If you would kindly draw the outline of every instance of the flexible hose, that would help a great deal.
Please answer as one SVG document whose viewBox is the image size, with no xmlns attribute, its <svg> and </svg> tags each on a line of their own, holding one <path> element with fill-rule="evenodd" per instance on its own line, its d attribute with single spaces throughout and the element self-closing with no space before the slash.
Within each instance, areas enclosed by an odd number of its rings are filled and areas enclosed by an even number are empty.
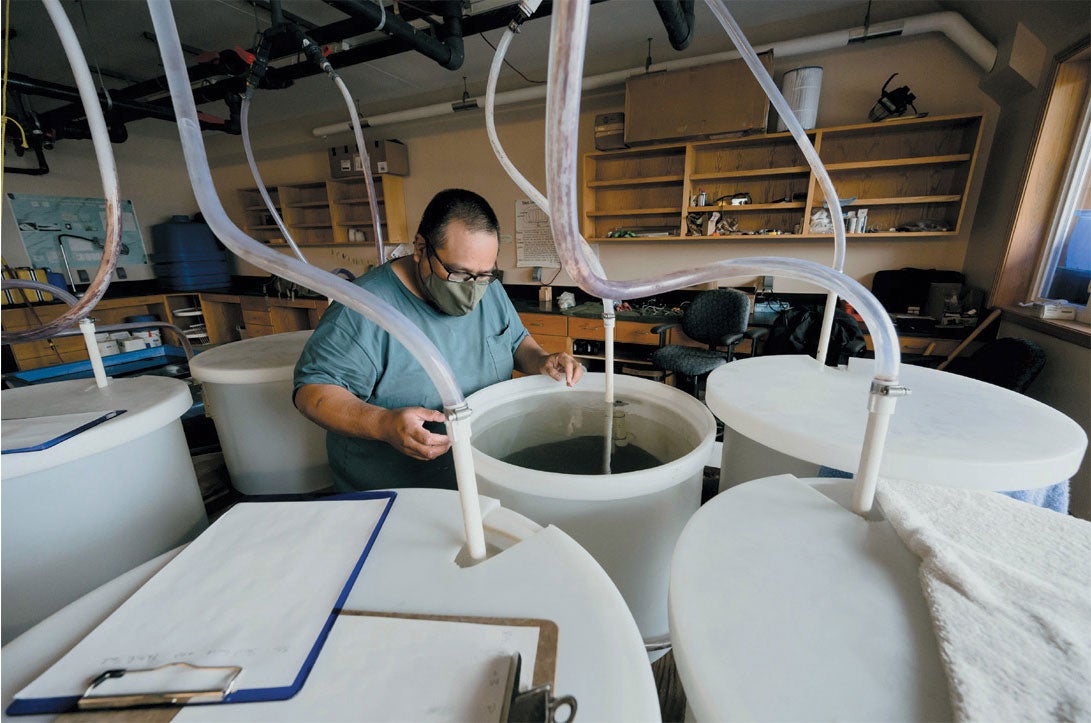
<svg viewBox="0 0 1091 723">
<path fill-rule="evenodd" d="M 547 99 L 546 145 L 547 153 L 547 188 L 552 207 L 551 222 L 558 250 L 568 272 L 584 291 L 600 297 L 636 298 L 732 276 L 762 275 L 771 271 L 786 277 L 807 281 L 840 294 L 856 306 L 874 339 L 876 374 L 871 388 L 867 427 L 854 491 L 853 510 L 863 515 L 871 508 L 889 416 L 893 413 L 895 395 L 906 391 L 897 386 L 900 352 L 892 322 L 881 305 L 866 288 L 836 269 L 800 259 L 757 257 L 722 261 L 699 269 L 670 273 L 661 277 L 616 283 L 594 275 L 585 256 L 577 218 L 577 139 L 582 73 L 590 3 L 573 1 L 553 6 Z"/>
<path fill-rule="evenodd" d="M 194 100 L 173 14 L 168 0 L 147 0 L 169 86 L 188 173 L 200 208 L 210 228 L 231 251 L 250 263 L 319 292 L 355 311 L 382 328 L 409 350 L 422 366 L 439 393 L 449 420 L 468 421 L 470 412 L 454 374 L 438 350 L 414 323 L 381 298 L 350 282 L 268 248 L 245 233 L 231 222 L 218 198 L 211 176 Z M 485 558 L 485 546 L 476 481 L 472 468 L 468 434 L 456 434 L 453 440 L 453 446 L 461 446 L 461 454 L 455 453 L 456 460 L 469 458 L 469 473 L 457 473 L 469 554 L 475 561 Z"/>
<path fill-rule="evenodd" d="M 75 307 L 79 303 L 79 299 L 67 290 L 48 283 L 35 280 L 21 279 L 4 279 L 0 285 L 4 289 L 28 289 L 51 294 L 71 307 Z"/>
<path fill-rule="evenodd" d="M 835 253 L 833 267 L 838 271 L 843 271 L 846 252 L 845 227 L 839 197 L 827 172 L 817 153 L 788 103 L 758 58 L 756 53 L 728 10 L 721 0 L 706 0 L 755 78 L 759 83 L 804 155 L 825 197 L 833 224 Z M 819 363 L 824 363 L 827 355 L 838 297 L 830 291 L 826 300 L 816 356 Z"/>
<path fill-rule="evenodd" d="M 241 104 L 240 121 L 242 140 L 247 160 L 258 190 L 266 206 L 288 245 L 299 260 L 307 264 L 307 260 L 285 225 L 270 196 L 261 177 L 255 161 L 248 130 L 248 119 L 251 100 L 250 95 L 245 95 Z"/>
<path fill-rule="evenodd" d="M 370 160 L 362 133 L 360 118 L 354 102 L 344 82 L 335 72 L 330 72 L 331 76 L 342 95 L 349 110 L 356 142 L 361 155 L 364 179 L 368 194 L 370 211 L 375 232 L 375 242 L 378 266 L 385 263 L 385 250 L 379 204 L 371 171 Z"/>
<path fill-rule="evenodd" d="M 550 212 L 548 200 L 512 163 L 504 150 L 499 138 L 495 123 L 495 100 L 498 78 L 506 53 L 515 34 L 509 27 L 502 37 L 495 51 L 488 78 L 485 101 L 485 116 L 488 139 L 498 161 L 518 187 L 548 216 Z M 604 474 L 610 474 L 610 459 L 612 452 L 612 421 L 614 396 L 614 328 L 615 324 L 614 299 L 602 298 L 605 339 L 605 388 L 604 395 L 606 432 L 604 436 L 603 462 Z M 598 258 L 584 241 L 587 251 L 587 257 L 596 275 L 605 278 L 606 274 Z"/>
<path fill-rule="evenodd" d="M 46 338 L 86 317 L 106 292 L 121 250 L 122 213 L 117 172 L 109 135 L 95 85 L 75 32 L 59 0 L 42 0 L 56 29 L 74 76 L 84 108 L 97 159 L 100 177 L 104 192 L 106 228 L 103 255 L 94 278 L 80 300 L 58 318 L 35 329 L 14 332 L 4 331 L 0 337 L 3 343 L 25 342 Z"/>
<path fill-rule="evenodd" d="M 887 382 L 897 381 L 900 358 L 896 334 L 890 319 L 881 305 L 865 287 L 837 270 L 810 261 L 775 257 L 755 257 L 723 261 L 700 268 L 670 273 L 659 277 L 620 282 L 608 280 L 595 275 L 586 256 L 577 218 L 577 148 L 575 140 L 578 127 L 580 88 L 588 13 L 587 2 L 564 2 L 554 8 L 547 99 L 547 180 L 554 237 L 567 272 L 585 292 L 601 297 L 618 298 L 638 298 L 729 277 L 763 274 L 771 271 L 780 275 L 809 282 L 837 292 L 857 307 L 875 341 L 877 379 Z"/>
</svg>

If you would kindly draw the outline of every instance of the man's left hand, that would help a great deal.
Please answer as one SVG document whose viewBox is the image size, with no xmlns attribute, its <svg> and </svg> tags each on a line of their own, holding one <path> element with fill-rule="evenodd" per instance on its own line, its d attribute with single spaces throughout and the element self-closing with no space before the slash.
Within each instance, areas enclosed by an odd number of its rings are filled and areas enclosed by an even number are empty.
<svg viewBox="0 0 1091 723">
<path fill-rule="evenodd" d="M 558 381 L 563 381 L 570 387 L 574 386 L 582 376 L 584 371 L 583 367 L 574 357 L 566 353 L 562 352 L 552 354 L 544 358 L 539 373 L 549 376 Z"/>
</svg>

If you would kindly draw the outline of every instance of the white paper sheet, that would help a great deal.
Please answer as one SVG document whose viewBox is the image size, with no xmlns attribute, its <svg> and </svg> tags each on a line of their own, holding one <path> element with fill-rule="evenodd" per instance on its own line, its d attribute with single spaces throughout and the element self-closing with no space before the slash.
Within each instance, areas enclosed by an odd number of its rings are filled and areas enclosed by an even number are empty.
<svg viewBox="0 0 1091 723">
<path fill-rule="evenodd" d="M 496 625 L 360 615 L 340 615 L 306 684 L 298 695 L 284 702 L 192 707 L 181 710 L 175 723 L 191 723 L 195 721 L 238 722 L 359 721 L 401 723 L 426 723 L 499 720 L 511 653 L 518 652 L 523 656 L 519 689 L 530 687 L 539 635 L 538 627 Z"/>
<path fill-rule="evenodd" d="M 531 267 L 560 268 L 560 261 L 552 234 L 548 216 L 531 201 L 527 199 L 518 199 L 516 203 L 516 267 Z"/>
<path fill-rule="evenodd" d="M 15 697 L 19 699 L 81 695 L 91 680 L 109 668 L 151 668 L 169 662 L 186 662 L 196 665 L 239 665 L 244 668 L 237 680 L 236 690 L 292 685 L 389 501 L 385 498 L 376 500 L 240 503 L 219 519 L 65 656 Z"/>
</svg>

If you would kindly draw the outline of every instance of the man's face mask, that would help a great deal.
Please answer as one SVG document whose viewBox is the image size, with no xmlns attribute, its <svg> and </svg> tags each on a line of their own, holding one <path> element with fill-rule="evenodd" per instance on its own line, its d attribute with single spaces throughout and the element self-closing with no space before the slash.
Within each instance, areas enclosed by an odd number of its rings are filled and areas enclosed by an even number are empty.
<svg viewBox="0 0 1091 723">
<path fill-rule="evenodd" d="M 496 280 L 496 273 L 473 274 L 463 271 L 451 269 L 439 258 L 430 242 L 426 241 L 425 253 L 432 273 L 421 283 L 433 304 L 443 313 L 454 316 L 460 316 L 470 313 L 478 304 L 484 296 L 490 283 Z M 441 278 L 432 265 L 433 257 L 449 275 L 447 279 Z"/>
</svg>

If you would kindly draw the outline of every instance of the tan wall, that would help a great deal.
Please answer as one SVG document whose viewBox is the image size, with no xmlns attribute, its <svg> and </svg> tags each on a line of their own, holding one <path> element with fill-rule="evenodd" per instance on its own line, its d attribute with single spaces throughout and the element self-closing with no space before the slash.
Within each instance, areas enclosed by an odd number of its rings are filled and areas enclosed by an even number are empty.
<svg viewBox="0 0 1091 723">
<path fill-rule="evenodd" d="M 898 70 L 897 83 L 908 84 L 921 98 L 918 108 L 933 115 L 973 112 L 986 113 L 984 151 L 988 151 L 997 105 L 977 88 L 980 70 L 954 46 L 940 36 L 928 35 L 871 45 L 858 45 L 832 52 L 792 58 L 775 64 L 777 81 L 783 71 L 800 65 L 819 64 L 825 66 L 818 124 L 824 126 L 862 122 L 888 76 Z M 396 137 L 409 145 L 411 174 L 405 182 L 408 225 L 412 233 L 428 200 L 436 191 L 449 186 L 464 186 L 482 194 L 495 206 L 505 236 L 513 233 L 515 200 L 526 197 L 505 174 L 489 147 L 480 110 L 367 131 L 368 138 Z M 631 242 L 601 245 L 600 252 L 607 275 L 621 280 L 705 265 L 720 259 L 769 254 L 800 257 L 828 264 L 833 257 L 828 241 L 747 242 L 736 240 L 728 242 L 671 243 Z M 868 285 L 875 270 L 913 266 L 960 269 L 965 258 L 967 233 L 954 240 L 854 241 L 850 244 L 846 271 Z M 351 142 L 347 133 L 329 139 L 319 148 L 306 129 L 258 128 L 252 136 L 266 147 L 256 150 L 267 183 L 295 182 L 325 178 L 328 169 L 323 147 Z M 540 189 L 544 189 L 544 106 L 540 103 L 516 108 L 500 108 L 497 120 L 501 140 L 514 163 Z M 615 90 L 584 99 L 580 133 L 580 153 L 593 150 L 594 115 L 624 108 L 624 91 Z M 213 171 L 222 191 L 254 185 L 239 153 L 225 150 Z M 349 252 L 338 250 L 307 252 L 321 266 L 346 265 L 361 271 L 373 251 Z M 531 283 L 531 269 L 515 269 L 514 244 L 502 244 L 499 262 L 506 272 L 506 283 Z M 813 290 L 785 279 L 775 281 L 777 291 Z M 571 285 L 571 280 L 562 272 L 555 284 Z M 976 195 L 977 183 L 971 190 L 971 205 Z M 241 219 L 237 209 L 229 205 L 229 211 Z M 974 219 L 971 212 L 966 219 L 967 229 Z"/>
</svg>

